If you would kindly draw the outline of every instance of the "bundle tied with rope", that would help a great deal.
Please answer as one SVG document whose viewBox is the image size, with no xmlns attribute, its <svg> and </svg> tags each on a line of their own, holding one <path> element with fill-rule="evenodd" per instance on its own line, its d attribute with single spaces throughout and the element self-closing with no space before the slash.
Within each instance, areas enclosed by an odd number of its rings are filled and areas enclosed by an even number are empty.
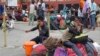
<svg viewBox="0 0 100 56">
<path fill-rule="evenodd" d="M 55 49 L 59 46 L 61 46 L 61 41 L 62 43 L 61 39 L 59 39 L 54 37 L 50 37 L 46 39 L 43 43 L 44 46 L 48 49 L 47 54 L 48 52 L 48 56 L 51 55 L 49 56 L 53 56 Z"/>
</svg>

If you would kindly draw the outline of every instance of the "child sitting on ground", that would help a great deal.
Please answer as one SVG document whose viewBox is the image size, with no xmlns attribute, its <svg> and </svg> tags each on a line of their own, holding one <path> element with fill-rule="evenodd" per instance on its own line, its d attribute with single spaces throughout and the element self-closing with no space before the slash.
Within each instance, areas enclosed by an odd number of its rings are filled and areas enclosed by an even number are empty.
<svg viewBox="0 0 100 56">
<path fill-rule="evenodd" d="M 24 17 L 23 16 L 23 21 L 26 22 L 28 21 L 28 11 L 26 11 Z"/>
<path fill-rule="evenodd" d="M 14 20 L 11 15 L 8 15 L 7 24 L 7 26 L 9 29 L 13 29 L 15 24 Z"/>
</svg>

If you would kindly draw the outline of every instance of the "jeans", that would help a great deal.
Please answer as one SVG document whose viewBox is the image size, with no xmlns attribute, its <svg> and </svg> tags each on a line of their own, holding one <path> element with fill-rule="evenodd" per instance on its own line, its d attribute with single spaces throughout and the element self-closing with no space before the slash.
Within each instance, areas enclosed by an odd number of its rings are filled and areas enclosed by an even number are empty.
<svg viewBox="0 0 100 56">
<path fill-rule="evenodd" d="M 83 27 L 86 28 L 87 26 L 87 16 L 84 16 L 82 19 Z"/>
<path fill-rule="evenodd" d="M 90 25 L 92 29 L 93 27 L 93 30 L 96 26 L 96 18 L 95 20 L 96 16 L 95 14 L 91 15 L 90 16 Z"/>
<path fill-rule="evenodd" d="M 79 56 L 82 56 L 82 54 L 80 50 L 79 50 L 75 44 L 69 41 L 67 41 L 63 43 L 65 45 L 63 46 L 70 47 L 72 48 L 74 52 L 77 52 L 75 53 Z"/>
<path fill-rule="evenodd" d="M 29 15 L 29 25 L 32 24 L 33 26 L 34 22 L 34 15 L 35 14 L 31 13 Z"/>
</svg>

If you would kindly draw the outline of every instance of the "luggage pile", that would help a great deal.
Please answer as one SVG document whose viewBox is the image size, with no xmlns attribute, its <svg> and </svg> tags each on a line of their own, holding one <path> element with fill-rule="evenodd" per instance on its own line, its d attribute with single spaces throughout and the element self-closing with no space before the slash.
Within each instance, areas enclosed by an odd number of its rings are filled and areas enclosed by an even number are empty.
<svg viewBox="0 0 100 56">
<path fill-rule="evenodd" d="M 62 41 L 60 39 L 57 39 L 57 38 L 52 38 L 52 37 L 50 37 L 44 41 L 42 44 L 35 44 L 32 46 L 32 51 L 31 51 L 29 56 L 78 56 L 76 53 L 71 47 L 68 46 L 68 47 L 65 46 L 62 44 Z M 98 52 L 97 52 L 97 49 L 95 49 L 95 47 L 94 47 L 92 42 L 88 42 L 86 45 L 84 43 L 78 42 L 77 43 L 74 43 L 80 51 L 81 52 L 82 56 L 98 56 Z M 89 46 L 90 49 L 91 49 L 91 50 L 87 49 L 87 46 Z M 92 45 L 91 45 L 92 44 Z M 96 44 L 95 44 L 96 45 Z M 91 51 L 92 50 L 92 51 Z M 27 55 L 28 56 L 28 55 Z"/>
</svg>

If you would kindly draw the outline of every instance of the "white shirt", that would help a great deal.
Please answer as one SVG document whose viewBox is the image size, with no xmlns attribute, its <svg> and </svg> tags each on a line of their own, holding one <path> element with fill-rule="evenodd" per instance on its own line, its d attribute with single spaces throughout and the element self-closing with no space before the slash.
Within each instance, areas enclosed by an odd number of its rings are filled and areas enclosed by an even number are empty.
<svg viewBox="0 0 100 56">
<path fill-rule="evenodd" d="M 97 6 L 95 2 L 93 3 L 91 3 L 91 8 L 90 6 L 91 11 L 94 11 L 90 14 L 93 15 L 91 14 L 96 14 L 97 8 Z"/>
<path fill-rule="evenodd" d="M 34 4 L 30 4 L 30 13 L 34 13 L 35 9 L 35 5 Z"/>
<path fill-rule="evenodd" d="M 22 10 L 22 14 L 25 14 L 25 10 Z"/>
<path fill-rule="evenodd" d="M 79 8 L 78 11 L 78 17 L 83 17 L 83 14 Z"/>
<path fill-rule="evenodd" d="M 13 28 L 15 23 L 14 20 L 11 20 L 10 23 L 10 25 L 11 23 L 10 28 Z"/>
<path fill-rule="evenodd" d="M 14 28 L 15 22 L 13 19 L 11 20 L 9 20 L 7 26 L 10 28 Z"/>
<path fill-rule="evenodd" d="M 46 6 L 45 8 L 45 3 L 42 3 L 42 7 L 45 12 Z"/>
</svg>

